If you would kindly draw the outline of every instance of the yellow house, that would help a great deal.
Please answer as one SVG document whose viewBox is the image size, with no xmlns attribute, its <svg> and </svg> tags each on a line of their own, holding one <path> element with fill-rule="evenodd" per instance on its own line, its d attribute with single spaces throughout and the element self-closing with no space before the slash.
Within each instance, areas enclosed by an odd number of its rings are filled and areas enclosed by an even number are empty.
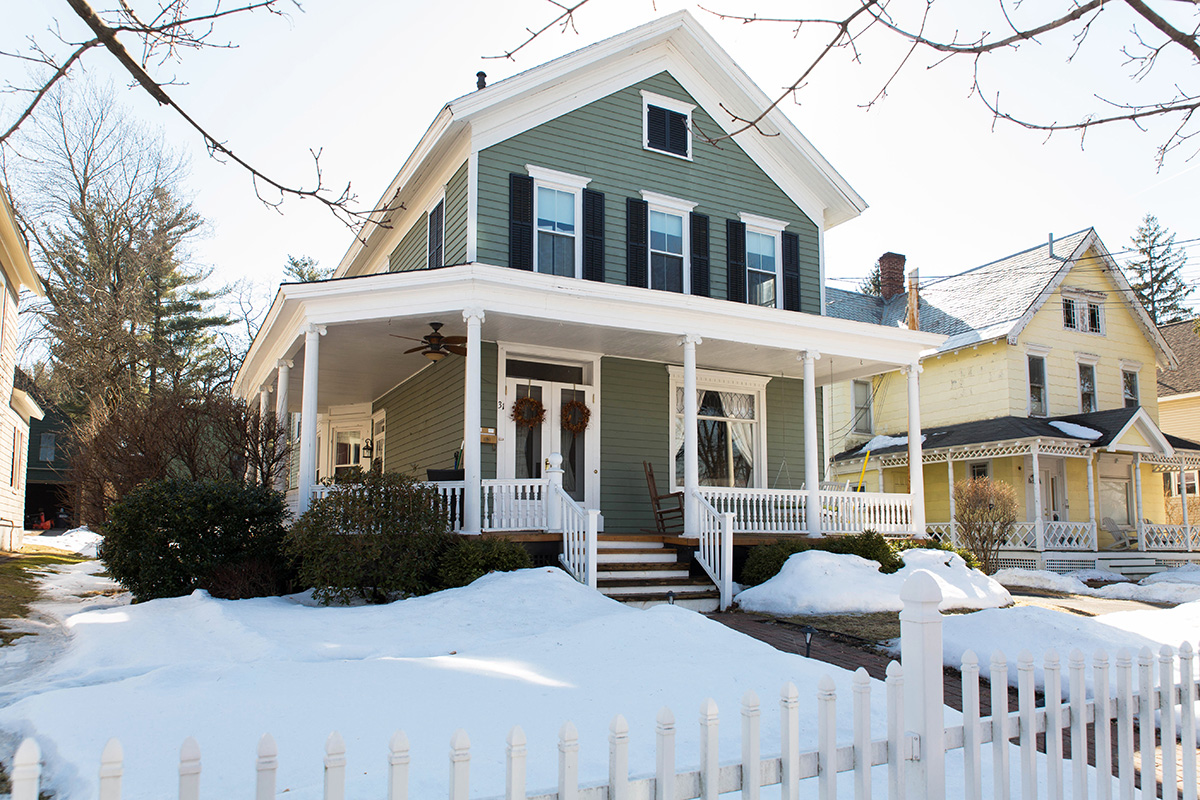
<svg viewBox="0 0 1200 800">
<path fill-rule="evenodd" d="M 915 270 L 909 273 L 909 292 L 904 288 L 904 257 L 890 252 L 880 259 L 883 297 L 827 289 L 828 315 L 946 334 L 945 344 L 921 358 L 920 398 L 926 530 L 937 537 L 955 537 L 953 481 L 986 476 L 1016 487 L 1019 525 L 1002 552 L 1001 564 L 1064 571 L 1099 566 L 1145 571 L 1200 558 L 1200 520 L 1168 525 L 1160 473 L 1178 474 L 1200 467 L 1200 444 L 1162 432 L 1155 369 L 1171 374 L 1180 366 L 1175 353 L 1136 300 L 1125 278 L 1094 230 L 1087 229 L 959 274 L 917 285 Z M 825 416 L 831 478 L 863 491 L 909 492 L 905 377 L 894 372 L 836 384 L 828 394 Z"/>
<path fill-rule="evenodd" d="M 1158 378 L 1159 419 L 1162 430 L 1167 433 L 1194 441 L 1200 441 L 1200 327 L 1200 319 L 1192 319 L 1160 326 L 1159 331 L 1179 360 L 1179 368 L 1173 371 L 1160 371 Z M 1186 486 L 1176 477 L 1164 478 L 1168 522 L 1182 522 L 1182 509 L 1181 496 L 1185 491 L 1190 498 L 1189 508 L 1192 518 L 1200 520 L 1200 498 L 1196 497 L 1200 490 L 1200 470 L 1191 469 L 1185 473 Z"/>
</svg>

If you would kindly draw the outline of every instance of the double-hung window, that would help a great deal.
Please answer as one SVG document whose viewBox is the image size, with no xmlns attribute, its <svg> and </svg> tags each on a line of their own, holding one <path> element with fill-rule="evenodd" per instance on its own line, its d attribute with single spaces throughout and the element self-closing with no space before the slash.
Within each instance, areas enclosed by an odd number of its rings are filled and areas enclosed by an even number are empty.
<svg viewBox="0 0 1200 800">
<path fill-rule="evenodd" d="M 1095 380 L 1095 366 L 1090 363 L 1078 363 L 1080 407 L 1081 414 L 1098 410 Z"/>
<path fill-rule="evenodd" d="M 579 221 L 582 216 L 582 190 L 590 183 L 590 179 L 526 164 L 529 175 L 534 178 L 534 268 L 537 272 L 568 277 L 580 277 L 582 272 L 582 248 Z"/>
<path fill-rule="evenodd" d="M 756 476 L 762 471 L 766 453 L 765 433 L 763 419 L 765 380 L 721 373 L 702 373 L 698 378 L 697 397 L 697 432 L 699 485 L 704 486 L 747 487 L 761 485 Z M 671 368 L 672 406 L 672 453 L 674 457 L 674 487 L 683 486 L 685 466 L 684 439 L 684 399 L 681 369 Z"/>
<path fill-rule="evenodd" d="M 1047 410 L 1045 357 L 1041 355 L 1028 354 L 1029 416 L 1047 416 Z"/>
<path fill-rule="evenodd" d="M 690 279 L 688 267 L 689 253 L 689 214 L 695 207 L 695 203 L 643 190 L 641 194 L 648 207 L 648 266 L 649 288 L 684 293 L 690 293 Z"/>
<path fill-rule="evenodd" d="M 1071 295 L 1064 294 L 1062 299 L 1063 321 L 1064 329 L 1100 335 L 1104 335 L 1103 293 L 1088 290 L 1074 289 Z"/>
<path fill-rule="evenodd" d="M 1138 378 L 1138 371 L 1126 369 L 1122 371 L 1122 383 L 1124 406 L 1128 408 L 1134 408 L 1140 405 Z"/>
<path fill-rule="evenodd" d="M 780 272 L 782 261 L 782 234 L 788 223 L 742 212 L 740 216 L 746 227 L 745 239 L 746 259 L 746 280 L 747 300 L 749 304 L 771 307 L 782 307 L 782 277 Z"/>
<path fill-rule="evenodd" d="M 872 382 L 855 380 L 853 384 L 853 398 L 854 406 L 853 429 L 854 433 L 869 434 L 873 433 L 872 404 Z"/>
</svg>

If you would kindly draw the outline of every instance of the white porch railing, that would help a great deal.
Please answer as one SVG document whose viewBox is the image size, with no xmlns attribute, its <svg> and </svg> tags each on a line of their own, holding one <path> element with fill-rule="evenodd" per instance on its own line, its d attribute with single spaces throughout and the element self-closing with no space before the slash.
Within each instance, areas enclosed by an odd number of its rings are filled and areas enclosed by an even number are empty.
<svg viewBox="0 0 1200 800">
<path fill-rule="evenodd" d="M 733 591 L 733 537 L 735 521 L 735 513 L 731 511 L 720 511 L 704 497 L 703 491 L 696 491 L 695 496 L 699 517 L 699 548 L 696 552 L 697 561 L 720 591 L 719 608 L 724 611 L 732 603 Z"/>
<path fill-rule="evenodd" d="M 429 483 L 437 491 L 448 517 L 449 530 L 456 533 L 462 531 L 465 493 L 465 481 L 435 481 Z"/>
<path fill-rule="evenodd" d="M 1142 534 L 1145 550 L 1168 551 L 1200 551 L 1200 525 L 1192 525 L 1188 527 L 1180 525 L 1163 525 L 1143 523 Z"/>
<path fill-rule="evenodd" d="M 749 488 L 701 487 L 697 494 L 718 513 L 733 513 L 735 517 L 733 530 L 738 533 L 805 533 L 805 519 L 806 493 L 799 490 L 780 490 Z"/>
<path fill-rule="evenodd" d="M 547 479 L 514 480 L 488 479 L 482 481 L 481 517 L 483 530 L 492 531 L 547 530 L 547 505 L 546 501 Z"/>
<path fill-rule="evenodd" d="M 883 535 L 912 533 L 912 499 L 910 494 L 842 491 L 821 491 L 819 495 L 821 504 L 821 529 L 823 533 L 852 534 L 873 530 Z"/>
<path fill-rule="evenodd" d="M 1050 798 L 1070 797 L 1135 797 L 1135 765 L 1161 763 L 1164 797 L 1197 796 L 1197 684 L 1192 644 L 1133 653 L 1122 648 L 1113 663 L 1103 650 L 1088 658 L 1077 649 L 1063 662 L 1053 649 L 1044 657 L 1044 705 L 1036 705 L 1034 658 L 1027 651 L 1018 657 L 1018 711 L 981 715 L 981 671 L 989 670 L 992 710 L 1009 708 L 1008 661 L 999 650 L 983 665 L 971 650 L 962 655 L 962 724 L 944 725 L 944 676 L 940 592 L 929 573 L 917 572 L 902 589 L 901 661 L 888 664 L 884 714 L 872 714 L 870 677 L 861 667 L 852 678 L 851 697 L 839 696 L 832 678 L 822 677 L 803 711 L 797 686 L 787 683 L 779 695 L 780 739 L 766 743 L 761 737 L 762 706 L 755 691 L 746 691 L 739 708 L 727 710 L 724 722 L 712 698 L 700 703 L 699 752 L 678 759 L 699 768 L 677 771 L 676 716 L 666 706 L 658 712 L 654 731 L 634 738 L 623 715 L 615 715 L 609 728 L 607 775 L 581 772 L 581 741 L 576 726 L 567 720 L 558 732 L 556 788 L 526 786 L 531 754 L 547 750 L 533 747 L 519 725 L 506 735 L 504 788 L 470 786 L 472 744 L 466 731 L 459 729 L 450 737 L 448 781 L 436 796 L 457 800 L 478 797 L 535 800 L 630 800 L 634 798 L 708 799 L 740 790 L 742 798 L 760 798 L 762 787 L 778 785 L 780 798 L 837 797 L 842 787 L 847 797 L 968 798 L 996 797 L 1037 796 L 1041 784 Z M 409 798 L 411 765 L 434 748 L 425 743 L 414 749 L 405 733 L 397 730 L 388 742 L 384 773 L 388 798 Z M 253 768 L 247 759 L 245 795 L 258 800 L 276 799 L 281 753 L 269 733 L 260 739 Z M 11 761 L 11 800 L 37 800 L 42 783 L 42 751 L 34 739 L 24 739 Z M 336 730 L 325 742 L 323 762 L 312 760 L 312 770 L 323 769 L 324 800 L 341 800 L 347 796 L 347 747 Z M 178 800 L 200 800 L 203 762 L 199 742 L 189 736 L 178 751 Z M 121 800 L 126 758 L 119 740 L 110 739 L 100 755 L 99 800 Z M 630 775 L 631 749 L 635 745 L 655 749 L 653 774 Z M 741 752 L 721 754 L 718 731 L 741 720 Z M 839 742 L 837 707 L 852 703 L 852 736 Z M 799 734 L 802 715 L 816 717 L 814 749 L 803 750 Z M 946 770 L 946 752 L 963 750 L 961 769 Z M 1142 796 L 1155 797 L 1153 772 L 1147 769 Z M 1161 755 L 1156 754 L 1156 710 L 1161 721 Z M 839 788 L 838 773 L 854 776 Z M 991 750 L 990 768 L 984 766 L 984 749 Z M 1038 753 L 1038 737 L 1044 731 L 1044 753 Z M 1089 768 L 1089 752 L 1095 752 L 1095 768 Z M 947 784 L 948 772 L 962 779 Z M 885 725 L 871 725 L 876 715 Z"/>
<path fill-rule="evenodd" d="M 1096 525 L 1090 522 L 1044 521 L 1043 526 L 1045 549 L 1057 551 L 1089 551 L 1093 552 L 1097 550 Z"/>
<path fill-rule="evenodd" d="M 563 537 L 563 552 L 559 558 L 566 570 L 578 581 L 592 588 L 597 588 L 597 563 L 599 509 L 584 509 L 557 483 L 551 480 L 548 493 L 550 531 L 561 529 Z"/>
</svg>

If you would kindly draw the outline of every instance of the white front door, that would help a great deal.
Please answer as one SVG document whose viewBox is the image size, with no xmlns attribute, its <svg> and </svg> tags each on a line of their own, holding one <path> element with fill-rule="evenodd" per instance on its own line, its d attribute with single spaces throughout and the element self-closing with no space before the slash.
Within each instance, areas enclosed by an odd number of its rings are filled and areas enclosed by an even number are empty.
<svg viewBox="0 0 1200 800">
<path fill-rule="evenodd" d="M 594 433 L 597 426 L 590 423 L 582 433 L 577 433 L 563 426 L 562 409 L 573 400 L 589 405 L 590 387 L 548 381 L 508 378 L 499 412 L 504 433 L 498 466 L 499 477 L 507 479 L 539 479 L 544 477 L 551 453 L 560 453 L 563 458 L 563 489 L 574 499 L 586 507 L 596 507 L 597 481 L 591 478 L 595 468 L 589 468 L 596 443 Z M 542 424 L 533 426 L 519 425 L 512 419 L 512 405 L 524 397 L 532 397 L 541 403 L 546 412 Z M 591 409 L 594 422 L 596 409 Z"/>
<path fill-rule="evenodd" d="M 1042 516 L 1044 521 L 1059 521 L 1068 519 L 1065 506 L 1065 488 L 1064 465 L 1062 459 L 1044 459 L 1042 463 L 1039 476 L 1041 493 Z"/>
</svg>

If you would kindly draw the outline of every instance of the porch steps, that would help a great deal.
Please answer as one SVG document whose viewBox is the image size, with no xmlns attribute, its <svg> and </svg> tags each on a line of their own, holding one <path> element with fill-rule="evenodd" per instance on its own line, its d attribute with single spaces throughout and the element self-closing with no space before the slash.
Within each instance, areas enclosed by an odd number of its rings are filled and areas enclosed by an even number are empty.
<svg viewBox="0 0 1200 800">
<path fill-rule="evenodd" d="M 630 535 L 600 534 L 597 544 L 597 587 L 603 594 L 631 606 L 642 608 L 669 602 L 699 611 L 717 610 L 720 594 L 707 578 L 691 577 L 687 560 L 679 561 L 680 553 L 674 548 L 665 546 L 662 536 L 636 534 Z"/>
</svg>

